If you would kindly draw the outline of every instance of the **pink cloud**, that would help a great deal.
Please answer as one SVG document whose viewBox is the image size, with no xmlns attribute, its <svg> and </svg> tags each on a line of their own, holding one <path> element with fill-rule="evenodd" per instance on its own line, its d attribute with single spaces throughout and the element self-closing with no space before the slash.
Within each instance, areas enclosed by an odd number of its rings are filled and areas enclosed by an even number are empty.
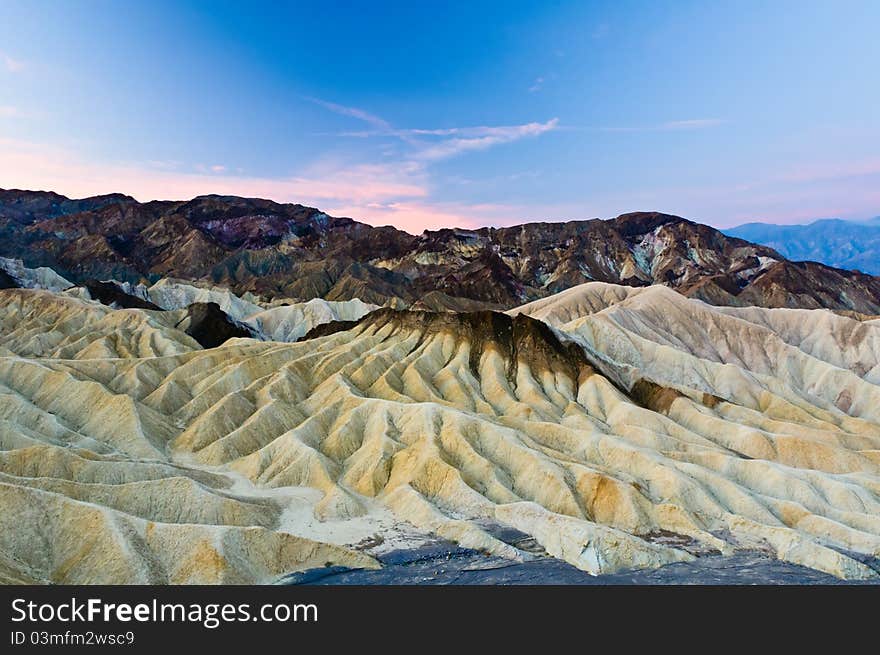
<svg viewBox="0 0 880 655">
<path fill-rule="evenodd" d="M 523 214 L 522 208 L 504 205 L 443 203 L 432 204 L 417 202 L 391 202 L 386 204 L 374 203 L 363 205 L 336 206 L 327 208 L 328 213 L 339 216 L 349 216 L 375 226 L 391 225 L 413 234 L 418 234 L 427 229 L 436 229 L 453 227 L 472 229 L 490 225 L 500 225 L 520 222 Z"/>
<path fill-rule="evenodd" d="M 432 200 L 429 172 L 423 162 L 401 161 L 377 164 L 351 164 L 345 161 L 323 160 L 292 176 L 277 178 L 252 177 L 229 165 L 221 175 L 206 168 L 200 171 L 179 162 L 128 163 L 118 164 L 93 162 L 65 148 L 0 137 L 0 187 L 53 190 L 75 198 L 119 191 L 141 199 L 186 199 L 210 193 L 268 198 L 280 202 L 295 202 L 317 207 L 329 213 L 379 225 L 391 224 L 415 234 L 427 229 L 456 226 L 464 228 L 509 225 L 532 220 L 574 220 L 597 216 L 608 217 L 638 209 L 665 211 L 722 227 L 755 220 L 789 223 L 831 216 L 863 218 L 880 214 L 880 190 L 876 176 L 880 174 L 880 161 L 861 161 L 850 165 L 801 167 L 782 176 L 771 176 L 728 185 L 633 188 L 616 193 L 593 193 L 589 198 L 565 200 L 565 204 L 523 205 L 464 203 Z"/>
<path fill-rule="evenodd" d="M 91 163 L 62 148 L 0 138 L 0 187 L 53 190 L 71 197 L 82 197 L 113 192 L 123 192 L 143 201 L 155 199 L 187 199 L 208 193 L 266 198 L 281 202 L 294 202 L 317 207 L 333 215 L 346 216 L 375 225 L 392 225 L 414 234 L 443 227 L 475 228 L 480 226 L 511 224 L 522 220 L 526 212 L 522 207 L 484 203 L 467 204 L 430 202 L 428 188 L 423 179 L 421 167 L 406 164 L 384 165 L 375 164 L 347 166 L 328 161 L 314 165 L 303 175 L 282 179 L 272 179 L 233 175 L 216 175 L 210 168 L 184 173 L 179 163 L 130 164 L 116 165 Z"/>
<path fill-rule="evenodd" d="M 385 203 L 395 200 L 410 198 L 425 198 L 428 194 L 427 184 L 421 169 L 405 163 L 373 164 L 362 164 L 350 165 L 338 162 L 324 161 L 312 166 L 303 174 L 290 179 L 287 183 L 291 191 L 302 197 L 325 203 L 330 202 L 345 204 L 366 205 L 370 203 Z"/>
<path fill-rule="evenodd" d="M 177 162 L 173 167 L 158 161 L 155 165 L 131 164 L 102 164 L 90 162 L 70 151 L 58 147 L 0 138 L 0 187 L 53 190 L 71 197 L 82 197 L 113 192 L 124 192 L 142 201 L 156 199 L 186 199 L 205 194 L 235 195 L 267 198 L 282 202 L 293 202 L 315 206 L 329 211 L 331 207 L 350 207 L 352 218 L 361 218 L 361 211 L 372 207 L 369 214 L 378 215 L 375 207 L 391 207 L 393 203 L 426 198 L 428 193 L 419 169 L 408 165 L 358 165 L 348 166 L 327 162 L 314 166 L 303 174 L 287 178 L 262 178 L 243 175 L 217 175 L 217 167 L 185 172 Z M 384 213 L 392 215 L 396 213 L 386 209 Z"/>
</svg>

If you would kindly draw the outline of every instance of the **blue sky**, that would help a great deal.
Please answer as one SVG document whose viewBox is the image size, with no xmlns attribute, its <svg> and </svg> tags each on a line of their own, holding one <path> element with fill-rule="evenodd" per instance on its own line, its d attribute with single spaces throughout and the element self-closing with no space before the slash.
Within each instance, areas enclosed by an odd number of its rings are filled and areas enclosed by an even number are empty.
<svg viewBox="0 0 880 655">
<path fill-rule="evenodd" d="M 722 227 L 755 220 L 793 223 L 826 216 L 861 218 L 880 214 L 880 2 L 467 2 L 463 3 L 355 2 L 57 2 L 2 0 L 0 7 L 0 188 L 49 188 L 75 197 L 120 190 L 141 199 L 184 198 L 210 192 L 257 196 L 307 204 L 377 224 L 394 224 L 413 232 L 443 225 L 469 226 L 613 216 L 629 210 L 661 210 Z"/>
</svg>

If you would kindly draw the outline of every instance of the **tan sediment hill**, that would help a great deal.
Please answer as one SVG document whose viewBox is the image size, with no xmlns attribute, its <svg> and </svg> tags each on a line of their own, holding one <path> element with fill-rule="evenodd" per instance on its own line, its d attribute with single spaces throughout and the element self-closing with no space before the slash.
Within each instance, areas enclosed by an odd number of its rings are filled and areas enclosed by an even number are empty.
<svg viewBox="0 0 880 655">
<path fill-rule="evenodd" d="M 532 535 L 550 553 L 594 574 L 688 560 L 705 551 L 759 548 L 786 560 L 850 579 L 878 577 L 862 560 L 880 556 L 880 327 L 824 311 L 713 307 L 661 287 L 632 288 L 591 282 L 505 314 L 374 311 L 358 321 L 325 325 L 294 344 L 235 339 L 209 351 L 194 347 L 91 358 L 54 354 L 86 327 L 125 313 L 141 320 L 132 330 L 177 343 L 176 331 L 146 310 L 110 311 L 95 318 L 70 309 L 70 299 L 27 291 L 1 291 L 0 368 L 0 579 L 12 582 L 267 582 L 286 572 L 331 563 L 375 567 L 375 560 L 352 547 L 367 535 L 401 529 L 433 533 L 511 559 L 531 556 L 490 535 L 486 522 L 504 523 Z M 63 336 L 38 353 L 23 316 Z"/>
<path fill-rule="evenodd" d="M 173 328 L 186 312 L 158 312 L 129 309 L 116 310 L 96 302 L 85 301 L 72 295 L 58 294 L 43 290 L 12 289 L 2 291 L 0 315 L 0 348 L 25 357 L 47 357 L 67 359 L 99 359 L 123 357 L 149 357 L 183 353 L 200 347 L 194 340 L 182 331 Z"/>
<path fill-rule="evenodd" d="M 316 326 L 338 320 L 355 320 L 378 307 L 357 301 L 332 302 L 321 299 L 271 307 L 252 306 L 230 293 L 224 299 L 219 293 L 187 296 L 179 303 L 168 302 L 168 311 L 148 311 L 111 307 L 92 300 L 88 291 L 79 286 L 62 293 L 51 293 L 45 290 L 19 289 L 4 290 L 2 298 L 4 307 L 0 314 L 0 353 L 9 352 L 28 357 L 45 357 L 67 359 L 88 359 L 165 356 L 202 348 L 187 332 L 193 310 L 222 300 L 232 321 L 254 334 L 265 340 L 294 341 Z M 244 317 L 235 310 L 245 308 Z M 167 290 L 168 286 L 154 285 Z"/>
</svg>

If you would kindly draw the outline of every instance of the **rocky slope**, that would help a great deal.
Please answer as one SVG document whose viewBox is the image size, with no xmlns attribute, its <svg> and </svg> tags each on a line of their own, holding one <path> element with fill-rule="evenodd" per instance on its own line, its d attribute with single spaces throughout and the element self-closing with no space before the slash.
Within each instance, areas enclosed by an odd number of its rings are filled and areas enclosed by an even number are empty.
<svg viewBox="0 0 880 655">
<path fill-rule="evenodd" d="M 621 215 L 615 219 L 528 224 L 506 228 L 445 229 L 414 236 L 391 227 L 376 228 L 299 205 L 233 197 L 205 196 L 186 202 L 136 202 L 122 195 L 75 201 L 35 192 L 7 191 L 0 193 L 0 255 L 21 257 L 29 267 L 48 266 L 74 281 L 115 279 L 135 283 L 169 276 L 227 287 L 240 296 L 250 293 L 269 299 L 348 301 L 356 298 L 371 304 L 437 310 L 468 311 L 514 307 L 592 280 L 636 286 L 664 284 L 687 296 L 718 305 L 811 308 L 822 307 L 871 315 L 880 314 L 880 279 L 819 264 L 790 262 L 771 248 L 752 244 L 675 216 L 645 212 Z"/>
<path fill-rule="evenodd" d="M 688 561 L 708 554 L 755 550 L 846 579 L 878 579 L 880 545 L 880 324 L 821 310 L 714 307 L 661 286 L 632 287 L 592 282 L 505 312 L 441 313 L 379 309 L 360 318 L 322 325 L 294 344 L 234 338 L 207 350 L 174 326 L 178 310 L 116 309 L 66 294 L 24 289 L 0 290 L 0 579 L 10 582 L 264 582 L 327 563 L 351 567 L 379 567 L 367 544 L 438 535 L 497 557 L 523 561 L 537 556 L 498 537 L 497 524 L 528 534 L 550 554 L 594 575 Z"/>
<path fill-rule="evenodd" d="M 22 260 L 0 257 L 0 271 L 7 282 L 7 288 L 29 288 L 44 289 L 52 291 L 62 291 L 73 286 L 71 282 L 55 273 L 51 268 L 43 267 L 32 269 L 24 266 Z"/>
<path fill-rule="evenodd" d="M 5 221 L 22 225 L 27 225 L 39 220 L 43 220 L 81 212 L 97 210 L 112 204 L 136 204 L 135 199 L 121 194 L 112 194 L 81 199 L 70 199 L 54 192 L 36 191 L 6 190 L 0 189 L 0 217 Z"/>
</svg>

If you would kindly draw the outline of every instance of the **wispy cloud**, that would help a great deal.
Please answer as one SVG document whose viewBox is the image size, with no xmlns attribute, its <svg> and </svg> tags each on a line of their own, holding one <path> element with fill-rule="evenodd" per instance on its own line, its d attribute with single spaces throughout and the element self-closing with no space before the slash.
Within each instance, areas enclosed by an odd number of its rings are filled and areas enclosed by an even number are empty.
<svg viewBox="0 0 880 655">
<path fill-rule="evenodd" d="M 4 53 L 0 53 L 0 60 L 8 72 L 13 73 L 18 73 L 24 70 L 25 66 L 24 62 L 9 55 Z"/>
<path fill-rule="evenodd" d="M 70 196 L 80 197 L 116 191 L 126 192 L 141 200 L 162 199 L 183 199 L 210 193 L 263 197 L 282 202 L 294 202 L 314 206 L 336 215 L 345 215 L 374 224 L 392 224 L 411 233 L 443 226 L 469 227 L 513 222 L 523 217 L 523 210 L 490 204 L 457 204 L 432 198 L 432 163 L 445 159 L 540 135 L 557 128 L 559 119 L 514 125 L 397 129 L 388 121 L 365 110 L 312 98 L 313 102 L 338 115 L 350 117 L 367 124 L 366 138 L 380 135 L 389 136 L 400 142 L 387 153 L 388 139 L 376 142 L 377 147 L 358 154 L 328 156 L 279 177 L 261 177 L 246 175 L 233 162 L 198 164 L 170 161 L 128 162 L 94 161 L 74 151 L 50 144 L 0 138 L 0 179 L 6 187 L 51 189 Z"/>
<path fill-rule="evenodd" d="M 337 114 L 354 118 L 360 120 L 369 124 L 380 130 L 390 130 L 391 126 L 388 122 L 381 118 L 362 109 L 338 104 L 313 97 L 307 96 L 305 99 L 330 111 Z"/>
<path fill-rule="evenodd" d="M 498 135 L 535 125 L 541 125 L 539 122 L 520 125 L 506 126 L 483 126 L 440 128 L 418 128 L 375 130 L 349 131 L 335 133 L 336 136 L 365 138 L 378 136 L 409 137 L 441 137 L 445 136 L 478 137 Z M 558 124 L 558 119 L 553 118 L 548 123 Z"/>
<path fill-rule="evenodd" d="M 484 150 L 493 146 L 539 135 L 556 129 L 559 123 L 558 117 L 543 123 L 535 122 L 517 125 L 456 127 L 442 128 L 396 128 L 388 121 L 363 109 L 341 105 L 316 98 L 307 98 L 311 101 L 335 113 L 356 118 L 371 125 L 374 129 L 370 130 L 338 132 L 337 136 L 361 138 L 380 137 L 393 137 L 402 140 L 412 148 L 408 156 L 413 161 L 434 161 L 451 157 L 466 152 Z"/>
<path fill-rule="evenodd" d="M 521 125 L 501 127 L 481 128 L 485 131 L 478 136 L 448 139 L 422 149 L 415 154 L 416 159 L 427 161 L 434 161 L 449 158 L 465 152 L 484 150 L 496 145 L 513 142 L 528 137 L 534 137 L 556 129 L 559 120 L 555 118 L 543 123 L 535 122 Z"/>
<path fill-rule="evenodd" d="M 528 90 L 531 93 L 535 93 L 541 90 L 545 81 L 544 77 L 538 76 L 534 81 Z"/>
<path fill-rule="evenodd" d="M 457 208 L 452 208 L 446 203 L 429 203 L 431 174 L 430 167 L 435 162 L 528 138 L 533 138 L 556 129 L 560 123 L 558 119 L 514 125 L 495 125 L 405 128 L 396 127 L 389 121 L 369 111 L 316 98 L 308 99 L 336 114 L 357 119 L 367 124 L 370 129 L 338 132 L 336 136 L 364 139 L 381 138 L 381 163 L 314 171 L 307 186 L 312 195 L 321 190 L 325 205 L 372 222 L 385 221 L 408 229 L 412 226 L 464 225 L 483 216 L 481 224 L 486 224 L 485 205 L 478 210 L 471 206 L 476 213 L 469 219 Z M 388 138 L 398 140 L 401 147 L 388 149 Z M 387 198 L 370 200 L 380 194 L 379 190 L 388 190 Z M 422 199 L 413 203 L 415 197 Z"/>
</svg>

